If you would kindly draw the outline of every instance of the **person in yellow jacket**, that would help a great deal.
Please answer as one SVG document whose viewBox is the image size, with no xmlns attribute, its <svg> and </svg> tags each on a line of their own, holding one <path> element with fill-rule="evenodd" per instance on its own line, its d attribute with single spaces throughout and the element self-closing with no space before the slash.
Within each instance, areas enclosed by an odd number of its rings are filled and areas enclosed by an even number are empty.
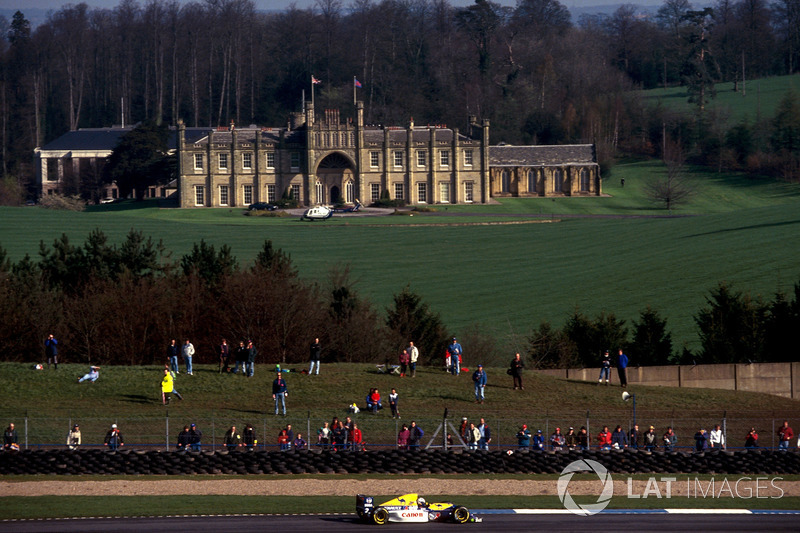
<svg viewBox="0 0 800 533">
<path fill-rule="evenodd" d="M 164 369 L 164 376 L 161 382 L 162 402 L 164 406 L 169 404 L 174 387 L 174 382 L 173 378 L 169 369 Z"/>
</svg>

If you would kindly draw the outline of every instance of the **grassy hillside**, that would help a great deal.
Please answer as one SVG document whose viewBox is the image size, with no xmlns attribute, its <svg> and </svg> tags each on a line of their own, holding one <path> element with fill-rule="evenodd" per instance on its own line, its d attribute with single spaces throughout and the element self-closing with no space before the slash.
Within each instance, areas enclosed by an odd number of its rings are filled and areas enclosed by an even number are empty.
<svg viewBox="0 0 800 533">
<path fill-rule="evenodd" d="M 0 363 L 0 379 L 6 386 L 6 401 L 0 412 L 3 423 L 15 421 L 22 439 L 26 415 L 30 443 L 62 443 L 72 422 L 80 423 L 85 443 L 99 443 L 112 422 L 118 423 L 128 443 L 172 444 L 183 425 L 194 422 L 204 431 L 208 443 L 219 443 L 230 424 L 253 423 L 262 441 L 273 445 L 278 432 L 287 422 L 305 434 L 309 425 L 313 435 L 322 422 L 336 416 L 346 418 L 348 404 L 364 405 L 364 398 L 370 387 L 378 387 L 385 399 L 393 386 L 399 390 L 402 423 L 415 419 L 431 436 L 446 407 L 455 425 L 463 415 L 473 419 L 485 417 L 501 443 L 512 443 L 521 423 L 550 433 L 556 426 L 577 428 L 589 422 L 589 429 L 596 435 L 601 425 L 632 424 L 632 404 L 622 402 L 619 387 L 569 381 L 526 372 L 524 391 L 514 391 L 504 368 L 487 368 L 489 380 L 484 404 L 475 404 L 470 373 L 452 377 L 436 367 L 422 367 L 415 379 L 377 374 L 374 365 L 323 364 L 319 377 L 290 372 L 286 377 L 289 390 L 288 417 L 274 417 L 271 396 L 274 363 L 258 364 L 254 378 L 218 374 L 216 365 L 196 365 L 195 376 L 180 375 L 175 385 L 185 398 L 166 408 L 160 404 L 159 367 L 105 367 L 97 383 L 76 383 L 77 377 L 87 370 L 81 365 L 60 365 L 58 371 L 34 371 L 31 365 Z M 751 426 L 757 426 L 767 446 L 771 440 L 772 420 L 797 414 L 800 402 L 783 398 L 746 392 L 632 386 L 629 390 L 637 395 L 637 420 L 640 425 L 652 424 L 662 431 L 669 425 L 675 426 L 685 445 L 699 426 L 710 426 L 727 416 L 731 445 L 738 446 Z M 377 415 L 361 412 L 355 416 L 369 443 L 393 444 L 398 422 L 391 419 L 388 407 Z M 466 366 L 471 369 L 479 360 L 477 355 L 466 354 Z M 200 352 L 198 359 L 207 362 L 211 356 Z"/>
</svg>

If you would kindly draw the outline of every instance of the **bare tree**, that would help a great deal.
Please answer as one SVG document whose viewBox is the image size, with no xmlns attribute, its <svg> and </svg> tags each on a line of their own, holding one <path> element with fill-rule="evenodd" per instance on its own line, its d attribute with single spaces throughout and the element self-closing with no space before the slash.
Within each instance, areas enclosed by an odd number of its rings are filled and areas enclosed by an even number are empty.
<svg viewBox="0 0 800 533">
<path fill-rule="evenodd" d="M 645 187 L 646 196 L 655 202 L 663 204 L 666 209 L 670 210 L 688 202 L 695 192 L 694 186 L 685 174 L 685 156 L 680 146 L 675 143 L 667 142 L 664 155 L 665 173 L 660 177 L 656 178 Z"/>
</svg>

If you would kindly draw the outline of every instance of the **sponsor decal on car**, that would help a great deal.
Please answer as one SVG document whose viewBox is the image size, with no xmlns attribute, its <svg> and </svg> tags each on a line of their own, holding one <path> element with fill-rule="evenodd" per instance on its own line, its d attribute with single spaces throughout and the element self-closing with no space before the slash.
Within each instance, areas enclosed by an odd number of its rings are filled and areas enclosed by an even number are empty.
<svg viewBox="0 0 800 533">
<path fill-rule="evenodd" d="M 405 518 L 421 518 L 425 516 L 427 512 L 421 511 L 404 511 L 400 513 L 400 517 Z"/>
</svg>

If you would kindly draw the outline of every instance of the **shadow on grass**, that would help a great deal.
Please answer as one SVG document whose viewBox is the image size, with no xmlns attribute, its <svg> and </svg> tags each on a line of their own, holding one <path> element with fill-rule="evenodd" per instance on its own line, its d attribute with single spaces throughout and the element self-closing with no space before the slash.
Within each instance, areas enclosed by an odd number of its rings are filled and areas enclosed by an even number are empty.
<svg viewBox="0 0 800 533">
<path fill-rule="evenodd" d="M 152 398 L 148 397 L 144 395 L 137 395 L 129 394 L 127 395 L 121 395 L 121 398 L 125 401 L 132 403 L 148 404 L 157 402 Z"/>
<path fill-rule="evenodd" d="M 771 228 L 799 224 L 800 220 L 796 220 L 794 221 L 789 221 L 772 223 L 756 224 L 748 226 L 744 226 L 733 228 L 722 229 L 709 232 L 687 235 L 685 238 L 699 237 L 704 236 L 738 231 L 759 229 L 766 228 Z"/>
</svg>

